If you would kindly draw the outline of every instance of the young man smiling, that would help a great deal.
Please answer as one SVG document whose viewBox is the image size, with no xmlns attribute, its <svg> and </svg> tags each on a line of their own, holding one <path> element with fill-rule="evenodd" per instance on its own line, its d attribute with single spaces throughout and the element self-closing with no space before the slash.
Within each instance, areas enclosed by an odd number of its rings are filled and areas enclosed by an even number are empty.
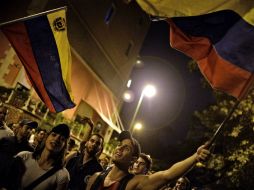
<svg viewBox="0 0 254 190">
<path fill-rule="evenodd" d="M 182 161 L 175 164 L 167 170 L 157 172 L 150 175 L 135 175 L 130 174 L 128 170 L 131 165 L 138 159 L 140 152 L 140 147 L 137 141 L 132 137 L 128 131 L 124 131 L 120 134 L 119 139 L 120 143 L 116 148 L 112 157 L 112 160 L 114 164 L 111 169 L 101 173 L 97 173 L 92 176 L 89 180 L 86 190 L 143 190 L 156 190 L 170 181 L 175 179 L 181 176 L 187 171 L 197 162 L 206 159 L 209 153 L 209 151 L 205 149 L 204 145 L 198 148 L 197 152 L 188 158 Z"/>
</svg>

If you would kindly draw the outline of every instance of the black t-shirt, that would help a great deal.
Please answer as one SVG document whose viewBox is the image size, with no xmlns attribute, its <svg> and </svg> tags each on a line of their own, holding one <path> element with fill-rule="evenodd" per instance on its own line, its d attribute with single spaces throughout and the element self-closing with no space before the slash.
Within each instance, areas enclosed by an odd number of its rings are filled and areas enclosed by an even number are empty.
<svg viewBox="0 0 254 190">
<path fill-rule="evenodd" d="M 94 158 L 86 163 L 84 164 L 82 164 L 83 160 L 83 156 L 81 155 L 70 159 L 66 166 L 66 168 L 68 171 L 70 175 L 69 189 L 72 190 L 83 190 L 86 188 L 88 177 L 93 175 L 94 173 L 98 172 L 103 171 L 103 169 L 99 163 L 96 158 Z"/>
</svg>

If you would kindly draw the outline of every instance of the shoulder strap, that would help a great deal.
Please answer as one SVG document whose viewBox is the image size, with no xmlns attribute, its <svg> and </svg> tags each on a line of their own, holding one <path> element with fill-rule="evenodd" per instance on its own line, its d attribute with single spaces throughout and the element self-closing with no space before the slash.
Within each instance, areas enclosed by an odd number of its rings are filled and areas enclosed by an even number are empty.
<svg viewBox="0 0 254 190">
<path fill-rule="evenodd" d="M 120 187 L 119 185 L 118 190 L 125 190 L 126 187 L 128 183 L 134 176 L 133 174 L 129 174 L 127 175 L 122 179 L 120 181 Z"/>
<path fill-rule="evenodd" d="M 25 186 L 24 190 L 32 190 L 38 185 L 49 177 L 51 176 L 58 171 L 61 167 L 57 166 L 58 167 L 53 167 L 53 168 L 49 170 L 45 173 L 32 182 L 26 187 Z"/>
<path fill-rule="evenodd" d="M 108 173 L 110 172 L 111 168 L 108 169 L 100 173 L 101 174 L 97 177 L 90 190 L 98 190 L 103 182 L 104 182 L 104 180 Z M 118 188 L 116 189 L 119 190 L 125 190 L 126 187 L 128 183 L 134 176 L 133 174 L 129 174 L 127 175 L 123 178 L 120 180 L 119 184 L 120 184 Z"/>
<path fill-rule="evenodd" d="M 91 189 L 92 190 L 98 190 L 103 182 L 104 182 L 104 180 L 108 173 L 110 172 L 111 168 L 108 169 L 103 171 L 102 171 L 96 179 L 94 183 L 92 184 Z"/>
</svg>

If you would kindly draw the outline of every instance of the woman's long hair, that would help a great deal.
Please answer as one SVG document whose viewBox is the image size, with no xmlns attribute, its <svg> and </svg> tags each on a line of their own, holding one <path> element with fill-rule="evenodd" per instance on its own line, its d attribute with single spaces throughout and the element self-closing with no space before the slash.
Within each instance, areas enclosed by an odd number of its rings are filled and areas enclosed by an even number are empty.
<svg viewBox="0 0 254 190">
<path fill-rule="evenodd" d="M 51 155 L 51 157 L 54 161 L 53 163 L 53 167 L 58 167 L 63 168 L 64 164 L 64 159 L 67 149 L 67 143 L 68 139 L 66 139 L 65 144 L 61 151 L 57 153 Z M 48 137 L 38 146 L 37 146 L 35 150 L 32 155 L 34 159 L 38 160 L 40 157 L 45 147 L 45 143 Z M 48 136 L 51 134 L 50 132 Z"/>
</svg>

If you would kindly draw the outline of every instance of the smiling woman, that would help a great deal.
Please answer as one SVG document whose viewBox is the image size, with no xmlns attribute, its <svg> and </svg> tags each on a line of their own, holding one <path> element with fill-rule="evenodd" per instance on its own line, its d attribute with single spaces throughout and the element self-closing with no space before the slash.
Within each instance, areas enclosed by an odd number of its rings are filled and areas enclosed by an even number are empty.
<svg viewBox="0 0 254 190">
<path fill-rule="evenodd" d="M 26 167 L 26 171 L 22 179 L 22 188 L 27 190 L 32 189 L 66 189 L 69 181 L 69 174 L 67 170 L 63 166 L 64 162 L 64 155 L 66 151 L 67 145 L 67 141 L 69 137 L 70 133 L 69 127 L 65 124 L 59 124 L 52 129 L 47 138 L 45 142 L 40 147 L 36 148 L 35 152 L 33 153 L 25 151 L 19 153 L 17 156 L 21 157 Z M 39 180 L 43 176 L 47 176 L 43 180 Z"/>
</svg>

